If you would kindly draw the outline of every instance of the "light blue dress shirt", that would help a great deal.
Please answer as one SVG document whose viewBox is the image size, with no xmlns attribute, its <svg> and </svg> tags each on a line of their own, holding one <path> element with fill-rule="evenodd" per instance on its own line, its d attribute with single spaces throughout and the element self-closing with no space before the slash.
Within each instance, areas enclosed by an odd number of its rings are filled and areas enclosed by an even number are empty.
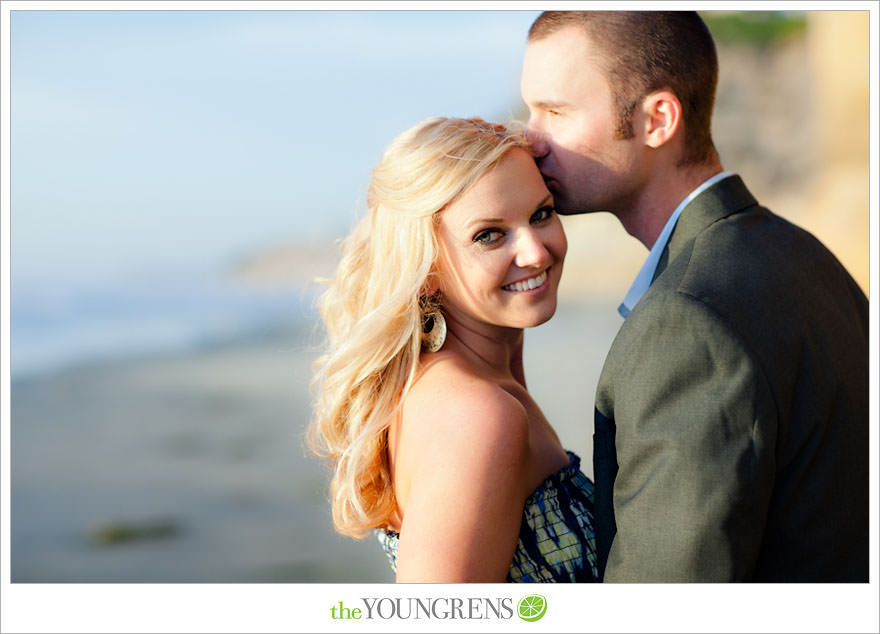
<svg viewBox="0 0 880 634">
<path fill-rule="evenodd" d="M 641 268 L 618 310 L 621 316 L 625 319 L 651 285 L 660 257 L 683 210 L 693 199 L 710 186 L 732 175 L 732 172 L 723 171 L 706 180 L 689 194 L 675 209 L 651 249 L 646 260 Z"/>
</svg>

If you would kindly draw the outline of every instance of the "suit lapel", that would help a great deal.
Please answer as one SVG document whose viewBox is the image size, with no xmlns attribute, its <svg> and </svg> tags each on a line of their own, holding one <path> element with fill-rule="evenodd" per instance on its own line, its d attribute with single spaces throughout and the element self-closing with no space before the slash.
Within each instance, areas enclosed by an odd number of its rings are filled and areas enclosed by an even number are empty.
<svg viewBox="0 0 880 634">
<path fill-rule="evenodd" d="M 670 261 L 674 260 L 695 237 L 714 222 L 757 205 L 757 201 L 748 190 L 739 175 L 733 175 L 718 182 L 700 194 L 683 210 L 658 263 L 652 281 L 657 279 Z"/>
</svg>

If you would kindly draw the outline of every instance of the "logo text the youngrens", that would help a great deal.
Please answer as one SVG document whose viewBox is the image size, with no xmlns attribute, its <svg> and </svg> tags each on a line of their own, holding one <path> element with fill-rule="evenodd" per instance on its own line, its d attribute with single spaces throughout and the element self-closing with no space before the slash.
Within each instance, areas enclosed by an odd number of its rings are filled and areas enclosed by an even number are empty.
<svg viewBox="0 0 880 634">
<path fill-rule="evenodd" d="M 495 598 L 475 597 L 465 598 L 453 597 L 423 598 L 361 597 L 362 606 L 345 605 L 342 600 L 331 607 L 331 615 L 332 619 L 356 620 L 393 619 L 414 620 L 429 619 L 436 620 L 457 619 L 461 620 L 510 619 L 514 616 L 513 602 L 510 597 Z"/>
</svg>

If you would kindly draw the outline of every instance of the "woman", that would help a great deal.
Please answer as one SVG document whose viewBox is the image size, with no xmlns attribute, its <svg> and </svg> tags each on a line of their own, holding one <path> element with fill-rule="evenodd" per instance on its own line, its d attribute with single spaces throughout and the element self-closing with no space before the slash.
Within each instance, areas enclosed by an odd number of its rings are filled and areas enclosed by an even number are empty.
<svg viewBox="0 0 880 634">
<path fill-rule="evenodd" d="M 360 537 L 375 529 L 401 582 L 592 581 L 596 578 L 592 522 L 592 484 L 579 470 L 579 457 L 567 452 L 527 391 L 522 363 L 523 329 L 545 323 L 553 314 L 567 243 L 551 199 L 523 136 L 483 121 L 435 118 L 420 123 L 394 140 L 374 170 L 367 197 L 369 212 L 343 244 L 343 255 L 336 276 L 318 304 L 329 336 L 329 352 L 316 362 L 317 401 L 309 437 L 314 451 L 329 458 L 335 469 L 331 489 L 334 524 L 340 533 Z"/>
</svg>

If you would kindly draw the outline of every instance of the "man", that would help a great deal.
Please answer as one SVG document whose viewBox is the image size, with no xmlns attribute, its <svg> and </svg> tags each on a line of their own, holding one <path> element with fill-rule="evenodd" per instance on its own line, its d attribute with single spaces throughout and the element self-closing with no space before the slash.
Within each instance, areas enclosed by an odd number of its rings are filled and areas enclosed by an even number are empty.
<svg viewBox="0 0 880 634">
<path fill-rule="evenodd" d="M 530 110 L 529 129 L 540 167 L 561 213 L 610 211 L 651 253 L 619 310 L 626 319 L 608 354 L 597 388 L 594 445 L 596 532 L 600 568 L 606 581 L 744 581 L 867 582 L 868 572 L 868 309 L 865 295 L 833 255 L 812 236 L 759 206 L 738 175 L 724 172 L 709 132 L 718 70 L 715 47 L 706 25 L 694 12 L 546 12 L 532 24 L 523 69 L 521 93 Z"/>
</svg>

